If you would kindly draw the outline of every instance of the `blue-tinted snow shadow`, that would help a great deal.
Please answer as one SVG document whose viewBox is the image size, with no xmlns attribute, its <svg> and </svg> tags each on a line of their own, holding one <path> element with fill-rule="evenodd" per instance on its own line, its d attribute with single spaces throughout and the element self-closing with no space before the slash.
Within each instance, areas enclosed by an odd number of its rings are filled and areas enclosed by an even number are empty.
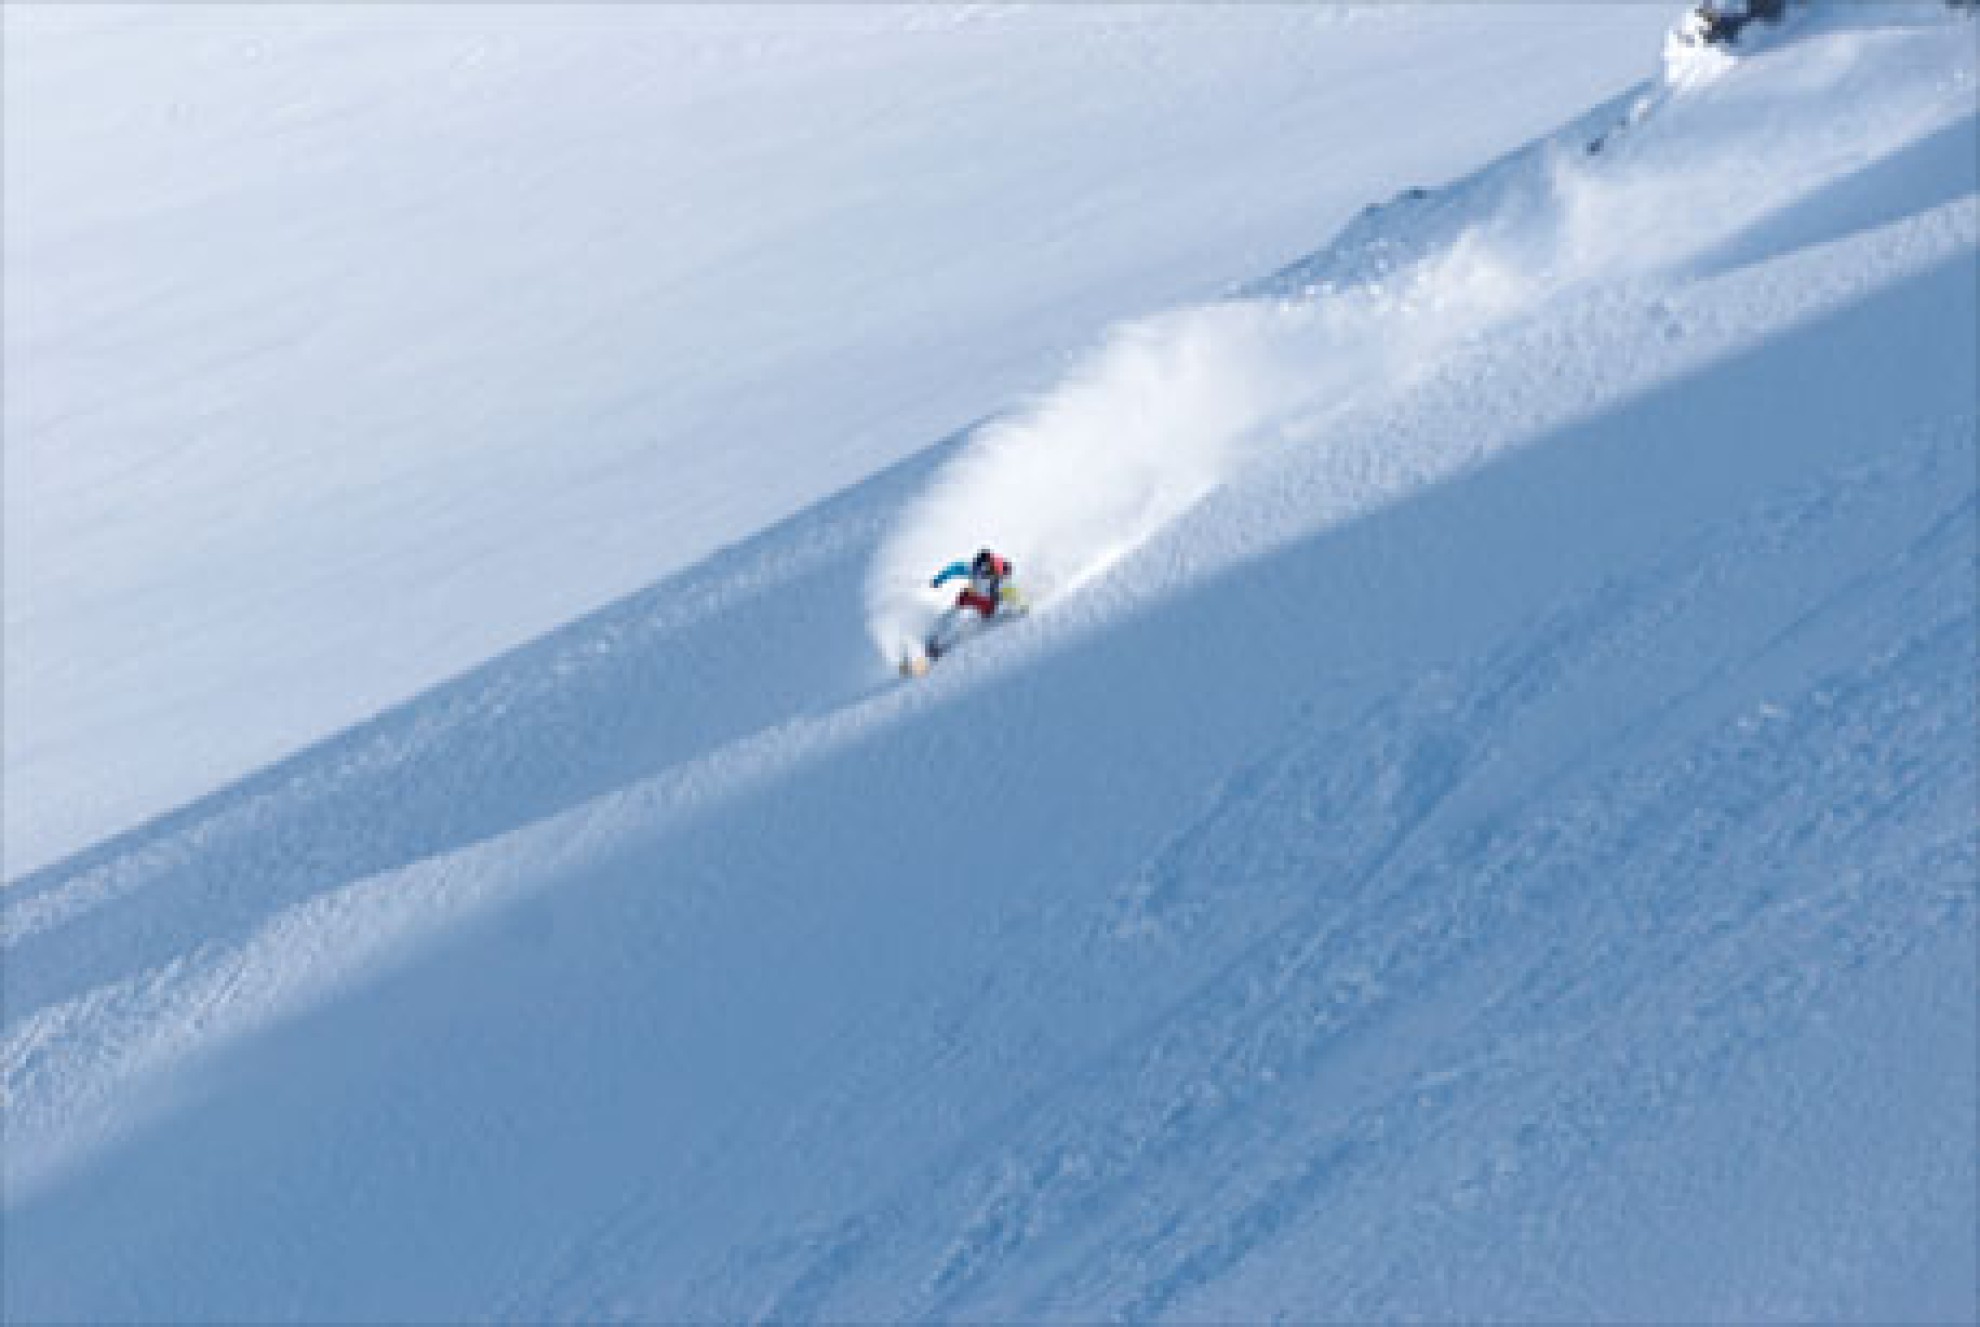
<svg viewBox="0 0 1980 1327">
<path fill-rule="evenodd" d="M 161 1317 L 461 1318 L 499 1311 L 494 1296 L 544 1279 L 571 1248 L 604 1262 L 589 1274 L 665 1280 L 680 1271 L 661 1255 L 703 1232 L 739 1239 L 754 1181 L 805 1161 L 760 1155 L 789 1110 L 831 1065 L 915 1075 L 914 1090 L 994 1141 L 1000 1120 L 1083 1067 L 1155 1011 L 1067 1010 L 1051 1038 L 1020 1020 L 986 1030 L 955 1008 L 959 1048 L 982 1036 L 1017 1039 L 998 1053 L 935 1049 L 904 1065 L 863 1039 L 891 1013 L 926 1018 L 929 1004 L 1014 982 L 1044 1000 L 1071 972 L 997 971 L 1047 937 L 1040 916 L 1074 928 L 1096 925 L 1114 885 L 1171 835 L 1208 769 L 1237 764 L 1293 727 L 1360 710 L 1423 667 L 1456 666 L 1611 570 L 1560 556 L 1562 548 L 1596 548 L 1620 566 L 1665 548 L 1672 530 L 1748 504 L 1788 478 L 1872 454 L 1890 406 L 1842 369 L 1898 359 L 1944 398 L 1907 407 L 1971 408 L 1973 344 L 1889 345 L 1888 328 L 1917 322 L 1915 302 L 1971 287 L 1972 255 L 1542 438 L 1492 464 L 1227 572 L 1101 631 L 1037 643 L 1043 621 L 986 644 L 978 659 L 1037 651 L 967 695 L 779 770 L 772 782 L 456 932 L 365 987 L 198 1064 L 181 1107 L 9 1214 L 9 1317 L 106 1307 L 82 1296 L 108 1247 L 137 1286 L 127 1301 Z M 1757 383 L 1794 401 L 1797 426 L 1728 455 L 1723 437 L 1750 412 Z M 648 1226 L 596 1233 L 642 1195 L 659 1195 Z M 826 1276 L 856 1267 L 864 1254 L 857 1212 Z M 914 1156 L 898 1184 L 874 1176 L 860 1199 L 927 1180 Z M 1109 961 L 1174 963 L 1167 953 L 1121 949 Z M 160 1232 L 169 1211 L 199 1227 L 181 1239 Z M 956 1076 L 970 1064 L 997 1070 L 995 1085 Z M 1276 632 L 1293 605 L 1309 617 Z"/>
<path fill-rule="evenodd" d="M 1687 266 L 1695 275 L 1708 277 L 1758 263 L 1786 253 L 1837 241 L 1893 223 L 1980 192 L 1980 115 L 1966 115 L 1906 147 L 1789 204 L 1718 245 Z"/>
</svg>

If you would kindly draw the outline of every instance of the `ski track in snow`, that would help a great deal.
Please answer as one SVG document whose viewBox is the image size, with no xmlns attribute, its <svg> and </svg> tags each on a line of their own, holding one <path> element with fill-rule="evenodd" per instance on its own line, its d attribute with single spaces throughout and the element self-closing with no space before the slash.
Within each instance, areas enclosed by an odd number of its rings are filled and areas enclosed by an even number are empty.
<svg viewBox="0 0 1980 1327">
<path fill-rule="evenodd" d="M 1895 962 L 1925 938 L 1971 929 L 1975 857 L 1963 810 L 1975 770 L 1920 760 L 1973 718 L 1929 703 L 1957 691 L 1976 620 L 1956 578 L 1972 554 L 1972 493 L 1867 581 L 1946 615 L 1914 626 L 1859 676 L 1816 676 L 1673 743 L 1675 713 L 1844 617 L 1868 587 L 1845 586 L 1747 655 L 1711 660 L 1711 672 L 1606 739 L 1456 834 L 1434 828 L 1468 789 L 1490 790 L 1532 713 L 1602 666 L 1637 665 L 1707 583 L 1752 560 L 1812 557 L 1851 495 L 1884 492 L 1876 474 L 1855 473 L 1653 568 L 1635 585 L 1604 583 L 1494 659 L 1463 671 L 1498 690 L 1451 696 L 1462 682 L 1436 676 L 1392 698 L 1345 733 L 1302 726 L 1285 749 L 1242 771 L 1121 892 L 1118 918 L 1086 942 L 1222 952 L 1234 898 L 1244 919 L 1283 915 L 1185 999 L 947 1166 L 912 1182 L 896 1208 L 848 1223 L 848 1233 L 761 1316 L 771 1320 L 858 1317 L 1036 1320 L 1065 1312 L 1135 1321 L 1169 1314 L 1254 1253 L 1317 1223 L 1344 1191 L 1387 1191 L 1448 1125 L 1456 1088 L 1526 1105 L 1521 1080 L 1564 1057 L 1581 1066 L 1565 1103 L 1538 1110 L 1481 1173 L 1356 1250 L 1394 1248 L 1392 1267 L 1333 1270 L 1365 1298 L 1304 1307 L 1353 1319 L 1443 1302 L 1420 1287 L 1425 1219 L 1451 1223 L 1538 1169 L 1562 1192 L 1595 1139 L 1614 1147 L 1631 1126 L 1689 1117 L 1750 1042 L 1793 1035 L 1797 1014 L 1862 967 Z M 1436 1044 L 1387 1072 L 1381 1061 L 1422 1016 L 1395 1006 L 1426 1001 L 1446 1009 L 1482 1001 L 1482 1013 L 1438 1026 Z M 1839 824 L 1833 806 L 1796 797 L 1798 784 L 1832 778 L 1877 792 Z M 1868 857 L 1878 868 L 1813 894 L 1783 889 L 1799 870 Z M 929 1268 L 919 1300 L 836 1298 L 865 1271 L 883 1294 L 915 1265 Z M 1670 889 L 1730 860 L 1747 890 L 1704 901 Z M 1517 962 L 1475 974 L 1480 948 L 1545 917 Z M 1968 458 L 1955 432 L 1906 480 L 1942 482 Z M 1641 1064 L 1648 1028 L 1696 1026 L 1675 1051 Z M 1507 1314 L 1576 1312 L 1542 1296 L 1494 1306 Z M 1187 1175 L 1177 1193 L 1145 1176 Z M 1699 1004 L 1670 1007 L 1673 987 Z"/>
<path fill-rule="evenodd" d="M 996 423 L 221 795 L 10 887 L 5 914 L 8 1316 L 371 1316 L 812 1320 L 1477 1316 L 1821 1317 L 1971 1313 L 1972 1252 L 1930 1242 L 1972 1226 L 1975 693 L 1974 189 L 1971 53 L 1923 28 L 1865 35 L 1814 29 L 1689 93 L 1602 109 L 1563 141 L 1609 126 L 1577 194 L 1541 146 L 1448 191 L 1376 213 L 1232 320 L 1276 329 L 1216 345 L 1246 379 L 1240 409 L 1214 384 L 1190 418 L 1223 441 L 1166 457 L 1127 524 L 1102 520 L 1063 567 L 1013 548 L 1062 598 L 905 689 L 879 679 L 861 630 L 889 639 L 882 583 L 953 539 L 953 478 L 1027 445 Z M 1762 110 L 1750 131 L 1788 155 L 1769 192 L 1633 265 L 1540 221 L 1686 195 L 1680 164 L 1713 117 Z M 1338 365 L 1295 389 L 1288 368 L 1342 341 L 1271 300 L 1374 280 L 1377 270 L 1435 274 L 1381 309 L 1372 365 L 1402 353 L 1413 371 L 1332 400 Z M 1876 88 L 1879 69 L 1898 93 L 1837 138 L 1800 140 L 1799 98 Z M 1504 259 L 1462 238 L 1481 221 L 1574 260 L 1517 289 L 1484 280 Z M 946 819 L 987 782 L 1010 834 L 963 858 Z M 1140 331 L 1056 398 L 1103 417 Z M 481 1093 L 558 1066 L 590 1066 L 597 1084 Z M 440 1185 L 443 1236 L 392 1222 Z M 1880 1166 L 1833 1152 L 1881 1113 Z M 1137 583 L 1096 575 L 1110 550 L 1143 548 Z M 220 1233 L 154 1227 L 159 1194 Z M 1637 152 L 1663 183 L 1604 192 Z M 281 1249 L 326 1215 L 337 1223 L 302 1262 Z M 1073 474 L 1051 521 L 1092 514 Z M 1782 1173 L 1756 1192 L 1729 1160 Z M 78 1276 L 107 1245 L 114 1277 Z M 511 1137 L 550 1151 L 508 1162 Z"/>
</svg>

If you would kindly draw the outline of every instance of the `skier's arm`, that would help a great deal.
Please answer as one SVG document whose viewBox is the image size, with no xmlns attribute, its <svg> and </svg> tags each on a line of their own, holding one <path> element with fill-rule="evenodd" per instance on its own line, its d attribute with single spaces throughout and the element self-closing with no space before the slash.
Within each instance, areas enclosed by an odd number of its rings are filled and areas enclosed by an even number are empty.
<svg viewBox="0 0 1980 1327">
<path fill-rule="evenodd" d="M 930 583 L 933 588 L 939 588 L 948 581 L 960 577 L 968 577 L 970 573 L 968 565 L 959 561 L 950 564 L 941 571 Z"/>
</svg>

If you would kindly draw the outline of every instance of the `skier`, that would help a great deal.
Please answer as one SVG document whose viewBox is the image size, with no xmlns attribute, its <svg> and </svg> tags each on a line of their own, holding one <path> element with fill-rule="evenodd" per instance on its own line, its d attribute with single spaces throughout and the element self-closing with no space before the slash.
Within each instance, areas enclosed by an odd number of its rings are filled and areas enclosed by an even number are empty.
<svg viewBox="0 0 1980 1327">
<path fill-rule="evenodd" d="M 1009 560 L 986 547 L 980 550 L 969 564 L 958 561 L 942 569 L 931 581 L 932 588 L 940 588 L 953 579 L 967 578 L 953 605 L 938 620 L 925 643 L 925 666 L 955 646 L 969 630 L 999 614 L 1018 615 L 1029 607 L 1023 595 L 1010 581 L 1013 569 Z"/>
</svg>

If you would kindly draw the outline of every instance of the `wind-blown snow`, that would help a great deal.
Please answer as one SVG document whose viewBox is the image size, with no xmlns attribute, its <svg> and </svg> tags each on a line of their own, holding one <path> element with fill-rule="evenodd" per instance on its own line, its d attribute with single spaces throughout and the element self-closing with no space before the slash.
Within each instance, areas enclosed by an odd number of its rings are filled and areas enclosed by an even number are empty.
<svg viewBox="0 0 1980 1327">
<path fill-rule="evenodd" d="M 5 1316 L 10 1320 L 1971 1320 L 1976 1304 L 1980 746 L 1973 649 L 1980 623 L 1980 191 L 1972 22 L 1923 9 L 1836 8 L 1622 98 L 1460 182 L 1362 214 L 1330 245 L 1223 302 L 1132 322 L 1049 393 L 679 573 L 139 831 L 16 881 L 5 894 Z M 903 684 L 873 660 L 890 566 L 909 584 L 978 539 L 1005 541 L 1047 606 Z M 1052 499 L 1014 534 L 951 520 L 957 480 L 976 473 L 986 503 L 1030 475 Z M 1133 495 L 1096 506 L 1052 438 L 1110 449 Z M 1116 408 L 1142 412 L 1141 448 L 1106 426 Z"/>
<path fill-rule="evenodd" d="M 1455 347 L 1594 281 L 1627 281 L 1695 259 L 1824 183 L 1874 161 L 1969 111 L 1974 95 L 1974 53 L 1931 37 L 1943 18 L 1935 6 L 1913 6 L 1914 30 L 1894 8 L 1886 30 L 1868 41 L 1828 13 L 1794 15 L 1796 101 L 1784 102 L 1765 53 L 1736 63 L 1721 52 L 1674 48 L 1661 79 L 1558 139 L 1544 143 L 1424 219 L 1407 204 L 1379 216 L 1379 252 L 1363 256 L 1348 242 L 1326 257 L 1327 277 L 1300 286 L 1282 278 L 1274 294 L 1160 315 L 1118 328 L 1051 393 L 982 429 L 943 471 L 883 548 L 868 579 L 870 630 L 883 656 L 897 659 L 925 635 L 941 600 L 917 589 L 931 571 L 988 543 L 1013 558 L 1035 604 L 1097 577 L 1283 438 L 1277 423 L 1351 400 L 1364 385 L 1408 382 Z M 1804 106 L 1824 98 L 1851 111 L 1807 125 Z"/>
</svg>

